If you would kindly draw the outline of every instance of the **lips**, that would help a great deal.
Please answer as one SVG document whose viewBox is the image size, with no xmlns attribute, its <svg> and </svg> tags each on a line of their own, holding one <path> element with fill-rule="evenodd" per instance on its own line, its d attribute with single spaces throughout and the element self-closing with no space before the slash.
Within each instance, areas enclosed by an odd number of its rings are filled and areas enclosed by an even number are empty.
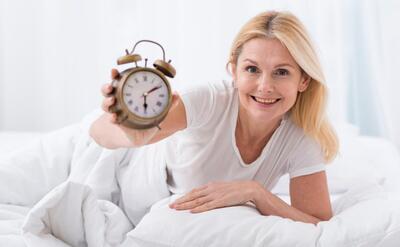
<svg viewBox="0 0 400 247">
<path fill-rule="evenodd" d="M 265 105 L 272 105 L 278 102 L 279 100 L 280 102 L 280 98 L 263 98 L 250 95 L 250 96 L 255 102 Z"/>
</svg>

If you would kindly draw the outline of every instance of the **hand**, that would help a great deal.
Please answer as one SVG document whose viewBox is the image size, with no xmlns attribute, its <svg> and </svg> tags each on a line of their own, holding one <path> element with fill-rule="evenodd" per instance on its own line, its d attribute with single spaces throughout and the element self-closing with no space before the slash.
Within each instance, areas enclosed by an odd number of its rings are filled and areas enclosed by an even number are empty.
<svg viewBox="0 0 400 247">
<path fill-rule="evenodd" d="M 194 189 L 168 206 L 171 208 L 178 210 L 190 210 L 191 213 L 198 213 L 218 208 L 244 204 L 253 200 L 256 191 L 260 186 L 257 182 L 249 180 L 249 181 L 218 182 L 212 182 L 202 187 Z"/>
<path fill-rule="evenodd" d="M 110 109 L 116 102 L 115 98 L 112 94 L 113 90 L 114 90 L 111 83 L 108 83 L 103 86 L 101 90 L 102 94 L 105 98 L 102 103 L 102 108 L 109 116 L 109 121 L 114 124 L 118 126 L 123 132 L 127 138 L 126 142 L 128 147 L 139 147 L 148 144 L 156 134 L 159 130 L 156 127 L 148 129 L 141 130 L 129 128 L 117 123 L 117 114 Z M 111 76 L 113 80 L 118 78 L 120 75 L 116 69 L 111 69 Z M 144 107 L 147 107 L 146 101 Z"/>
<path fill-rule="evenodd" d="M 101 90 L 102 95 L 105 97 L 105 98 L 102 103 L 102 108 L 105 112 L 110 114 L 110 121 L 113 123 L 117 123 L 117 114 L 113 112 L 110 110 L 113 105 L 114 105 L 116 101 L 114 96 L 112 94 L 113 90 L 114 90 L 111 83 L 106 83 L 108 84 L 104 84 Z M 113 80 L 118 78 L 120 75 L 118 71 L 119 70 L 113 69 L 111 71 L 111 76 Z"/>
</svg>

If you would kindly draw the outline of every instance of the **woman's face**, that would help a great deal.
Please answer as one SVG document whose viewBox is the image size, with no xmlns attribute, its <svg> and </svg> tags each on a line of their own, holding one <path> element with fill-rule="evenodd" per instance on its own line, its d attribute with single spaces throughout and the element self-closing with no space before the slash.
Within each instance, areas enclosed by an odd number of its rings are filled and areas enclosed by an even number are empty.
<svg viewBox="0 0 400 247">
<path fill-rule="evenodd" d="M 295 102 L 298 92 L 302 92 L 307 88 L 309 80 L 307 76 L 301 72 L 300 68 L 290 54 L 286 47 L 277 39 L 255 38 L 243 44 L 241 53 L 238 58 L 237 64 L 232 66 L 234 81 L 239 93 L 239 100 L 242 108 L 253 118 L 269 120 L 280 118 L 291 109 Z"/>
</svg>

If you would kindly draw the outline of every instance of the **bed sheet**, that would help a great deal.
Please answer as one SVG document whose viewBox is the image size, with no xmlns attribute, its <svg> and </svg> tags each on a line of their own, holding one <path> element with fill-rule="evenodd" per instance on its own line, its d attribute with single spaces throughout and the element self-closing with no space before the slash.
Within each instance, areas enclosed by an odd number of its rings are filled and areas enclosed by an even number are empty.
<svg viewBox="0 0 400 247">
<path fill-rule="evenodd" d="M 8 155 L 14 152 L 20 148 L 33 142 L 42 136 L 45 133 L 39 132 L 29 132 L 23 131 L 25 132 L 11 131 L 0 131 L 0 157 Z"/>
<path fill-rule="evenodd" d="M 148 201 L 149 207 L 154 205 L 151 212 L 146 214 L 134 230 L 127 222 L 133 222 L 129 215 L 129 207 L 139 202 L 140 193 L 132 197 L 137 200 L 130 204 L 126 200 L 117 204 L 113 198 L 126 184 L 117 184 L 108 174 L 115 174 L 118 167 L 109 165 L 108 161 L 116 164 L 122 155 L 122 151 L 103 150 L 87 137 L 87 125 L 78 127 L 74 126 L 58 131 L 43 138 L 42 133 L 0 133 L 0 160 L 9 156 L 13 149 L 18 148 L 29 140 L 34 144 L 38 137 L 42 137 L 35 147 L 40 148 L 41 152 L 33 152 L 19 153 L 18 157 L 13 157 L 15 161 L 28 163 L 23 173 L 40 175 L 38 180 L 23 179 L 19 182 L 18 178 L 12 179 L 13 172 L 7 168 L 0 170 L 0 183 L 7 181 L 11 183 L 17 181 L 18 187 L 3 190 L 0 194 L 1 200 L 5 199 L 5 194 L 10 195 L 7 202 L 0 202 L 0 246 L 23 246 L 22 238 L 18 231 L 22 226 L 31 239 L 29 247 L 44 246 L 93 246 L 106 245 L 124 240 L 121 246 L 158 246 L 145 243 L 148 238 L 162 240 L 163 236 L 170 240 L 175 236 L 186 239 L 187 246 L 195 246 L 193 241 L 199 240 L 199 236 L 208 237 L 209 245 L 220 243 L 218 237 L 204 234 L 204 229 L 208 229 L 212 221 L 206 218 L 215 213 L 217 218 L 231 216 L 230 221 L 237 224 L 237 231 L 228 231 L 232 225 L 219 225 L 220 229 L 227 229 L 220 234 L 232 234 L 230 239 L 235 240 L 235 236 L 240 236 L 251 224 L 241 228 L 240 223 L 246 222 L 239 216 L 250 217 L 248 222 L 254 219 L 255 211 L 237 211 L 240 207 L 214 211 L 210 214 L 204 214 L 206 219 L 198 224 L 199 231 L 178 227 L 192 225 L 202 219 L 189 217 L 185 214 L 174 215 L 178 218 L 169 218 L 172 211 L 164 211 L 162 198 L 166 188 L 160 188 L 159 200 L 155 197 Z M 261 239 L 275 241 L 278 247 L 288 243 L 289 239 L 299 241 L 297 246 L 331 246 L 339 240 L 345 240 L 351 244 L 339 246 L 383 246 L 390 247 L 400 243 L 398 232 L 400 224 L 400 206 L 397 194 L 379 193 L 386 188 L 377 183 L 375 187 L 357 192 L 348 187 L 340 193 L 331 193 L 335 216 L 331 222 L 322 223 L 317 227 L 272 216 L 267 221 L 257 224 L 258 230 L 250 232 L 248 243 Z M 163 169 L 155 166 L 155 170 L 144 172 L 137 177 L 127 176 L 126 181 L 135 181 L 137 185 L 154 180 L 154 173 L 162 173 Z M 84 229 L 97 245 L 87 244 L 85 236 L 75 235 L 69 229 Z M 290 199 L 287 192 L 277 189 L 277 195 L 290 204 Z M 74 183 L 61 183 L 71 171 L 75 174 Z M 57 245 L 46 245 L 44 235 L 50 241 L 57 241 Z M 62 213 L 69 209 L 76 210 L 79 214 Z M 118 221 L 127 223 L 121 228 L 111 226 L 119 226 Z M 74 172 L 73 168 L 67 166 L 72 163 L 79 169 Z M 93 224 L 83 225 L 88 218 Z M 76 240 L 77 245 L 66 245 Z M 363 217 L 363 213 L 371 214 L 370 217 Z M 27 189 L 33 192 L 23 194 Z M 7 177 L 1 177 L 2 173 L 7 174 Z M 58 231 L 57 237 L 51 234 Z M 370 235 L 375 238 L 362 238 Z M 307 245 L 311 239 L 313 245 Z M 59 166 L 54 170 L 54 163 Z M 166 174 L 159 174 L 161 179 Z M 394 160 L 387 157 L 385 161 Z M 99 231 L 101 223 L 103 232 Z M 95 237 L 98 236 L 107 236 L 107 238 Z M 4 167 L 0 161 L 0 169 Z M 381 213 L 378 217 L 374 212 Z M 9 167 L 15 166 L 9 162 Z M 362 239 L 366 241 L 353 242 Z"/>
</svg>

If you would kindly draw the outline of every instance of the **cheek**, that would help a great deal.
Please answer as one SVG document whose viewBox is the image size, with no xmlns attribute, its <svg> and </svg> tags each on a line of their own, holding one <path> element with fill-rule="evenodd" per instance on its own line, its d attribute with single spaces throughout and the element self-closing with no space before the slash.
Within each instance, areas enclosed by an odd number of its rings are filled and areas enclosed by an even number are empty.
<svg viewBox="0 0 400 247">
<path fill-rule="evenodd" d="M 298 92 L 297 88 L 291 87 L 290 88 L 286 88 L 281 91 L 281 93 L 285 100 L 284 99 L 285 108 L 291 108 L 295 103 L 297 99 L 298 93 Z"/>
<path fill-rule="evenodd" d="M 235 84 L 236 82 L 236 87 L 238 88 L 239 92 L 247 92 L 247 93 L 251 92 L 257 87 L 256 78 L 243 75 L 239 73 L 236 79 Z"/>
</svg>

